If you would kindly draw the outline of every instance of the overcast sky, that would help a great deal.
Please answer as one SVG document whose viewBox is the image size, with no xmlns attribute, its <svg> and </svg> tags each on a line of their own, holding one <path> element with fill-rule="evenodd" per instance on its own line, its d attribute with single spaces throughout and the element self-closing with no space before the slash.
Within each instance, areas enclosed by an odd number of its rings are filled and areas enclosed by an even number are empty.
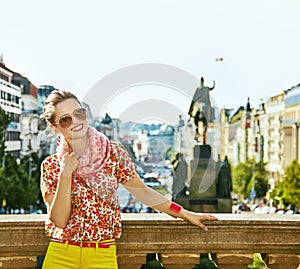
<svg viewBox="0 0 300 269">
<path fill-rule="evenodd" d="M 138 64 L 157 63 L 173 66 L 183 70 L 198 78 L 203 76 L 207 85 L 211 86 L 214 79 L 217 85 L 211 93 L 218 106 L 232 108 L 246 104 L 248 95 L 253 107 L 257 107 L 261 99 L 277 94 L 300 82 L 300 1 L 282 0 L 283 1 L 245 0 L 195 1 L 161 0 L 104 1 L 96 0 L 79 1 L 59 0 L 44 1 L 36 0 L 0 0 L 1 12 L 0 23 L 1 27 L 0 48 L 6 66 L 27 76 L 34 85 L 49 84 L 61 89 L 73 90 L 81 99 L 102 78 L 122 68 Z M 139 87 L 133 88 L 115 95 L 107 106 L 108 112 L 117 117 L 125 108 L 118 104 L 124 101 L 133 103 Z M 139 99 L 156 98 L 171 102 L 168 98 L 169 91 L 162 88 L 159 95 L 157 89 L 152 91 L 155 96 L 140 96 Z M 189 101 L 179 98 L 171 101 L 187 113 Z M 220 56 L 224 61 L 216 61 Z"/>
</svg>

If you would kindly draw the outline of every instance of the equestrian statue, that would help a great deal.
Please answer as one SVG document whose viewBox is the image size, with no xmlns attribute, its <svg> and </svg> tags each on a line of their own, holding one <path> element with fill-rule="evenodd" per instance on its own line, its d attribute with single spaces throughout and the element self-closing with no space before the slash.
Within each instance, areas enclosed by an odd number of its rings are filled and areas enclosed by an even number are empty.
<svg viewBox="0 0 300 269">
<path fill-rule="evenodd" d="M 190 117 L 190 119 L 193 118 L 196 129 L 196 131 L 195 140 L 200 143 L 205 144 L 206 144 L 206 136 L 207 128 L 209 123 L 212 122 L 212 109 L 209 92 L 214 89 L 215 85 L 215 81 L 213 81 L 213 85 L 212 87 L 204 86 L 204 79 L 202 76 L 200 80 L 200 85 L 196 90 L 190 105 L 189 111 L 188 113 Z"/>
</svg>

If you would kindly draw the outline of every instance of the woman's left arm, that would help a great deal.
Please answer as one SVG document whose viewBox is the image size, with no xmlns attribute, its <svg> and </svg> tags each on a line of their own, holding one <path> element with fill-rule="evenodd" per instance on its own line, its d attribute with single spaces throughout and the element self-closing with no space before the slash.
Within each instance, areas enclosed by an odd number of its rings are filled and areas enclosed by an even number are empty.
<svg viewBox="0 0 300 269">
<path fill-rule="evenodd" d="M 207 230 L 207 227 L 201 221 L 208 220 L 218 220 L 215 216 L 203 214 L 204 213 L 198 213 L 189 211 L 174 203 L 170 201 L 154 190 L 145 185 L 143 181 L 140 178 L 136 172 L 133 179 L 123 184 L 126 189 L 131 193 L 132 193 L 135 198 L 144 204 L 150 207 L 170 215 L 174 217 L 177 217 L 188 221 L 204 230 Z"/>
</svg>

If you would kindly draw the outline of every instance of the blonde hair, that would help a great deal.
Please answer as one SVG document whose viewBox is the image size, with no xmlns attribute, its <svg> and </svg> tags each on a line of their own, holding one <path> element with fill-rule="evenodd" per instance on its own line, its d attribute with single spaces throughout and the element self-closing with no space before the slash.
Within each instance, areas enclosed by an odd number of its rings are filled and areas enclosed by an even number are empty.
<svg viewBox="0 0 300 269">
<path fill-rule="evenodd" d="M 44 102 L 43 113 L 43 118 L 49 123 L 54 123 L 55 115 L 55 106 L 59 103 L 67 99 L 71 99 L 70 98 L 74 99 L 80 104 L 81 104 L 77 97 L 72 93 L 68 91 L 62 90 L 55 90 L 50 93 L 50 94 L 46 99 Z"/>
</svg>

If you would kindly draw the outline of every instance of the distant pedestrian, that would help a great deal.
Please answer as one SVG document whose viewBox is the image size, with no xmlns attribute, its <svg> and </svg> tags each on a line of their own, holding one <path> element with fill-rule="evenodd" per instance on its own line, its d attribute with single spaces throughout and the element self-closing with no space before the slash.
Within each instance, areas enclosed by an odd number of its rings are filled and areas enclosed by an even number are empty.
<svg viewBox="0 0 300 269">
<path fill-rule="evenodd" d="M 258 205 L 254 210 L 254 213 L 259 214 L 268 214 L 270 210 L 268 206 L 266 205 L 266 201 L 265 199 L 261 201 L 260 201 Z"/>
<path fill-rule="evenodd" d="M 135 171 L 135 166 L 126 150 L 120 143 L 109 141 L 107 137 L 92 127 L 88 125 L 86 109 L 82 106 L 76 96 L 69 92 L 55 90 L 46 98 L 43 110 L 43 115 L 49 126 L 58 136 L 57 140 L 58 144 L 57 152 L 44 160 L 41 166 L 41 189 L 44 200 L 47 206 L 48 218 L 46 222 L 46 232 L 50 240 L 49 246 L 44 260 L 43 269 L 92 268 L 117 268 L 116 249 L 115 240 L 121 236 L 121 227 L 120 208 L 117 190 L 118 184 L 122 184 L 133 196 L 144 204 L 164 213 L 187 220 L 203 229 L 207 228 L 202 224 L 202 220 L 217 220 L 213 216 L 187 211 L 177 204 L 170 201 L 144 184 Z"/>
</svg>

